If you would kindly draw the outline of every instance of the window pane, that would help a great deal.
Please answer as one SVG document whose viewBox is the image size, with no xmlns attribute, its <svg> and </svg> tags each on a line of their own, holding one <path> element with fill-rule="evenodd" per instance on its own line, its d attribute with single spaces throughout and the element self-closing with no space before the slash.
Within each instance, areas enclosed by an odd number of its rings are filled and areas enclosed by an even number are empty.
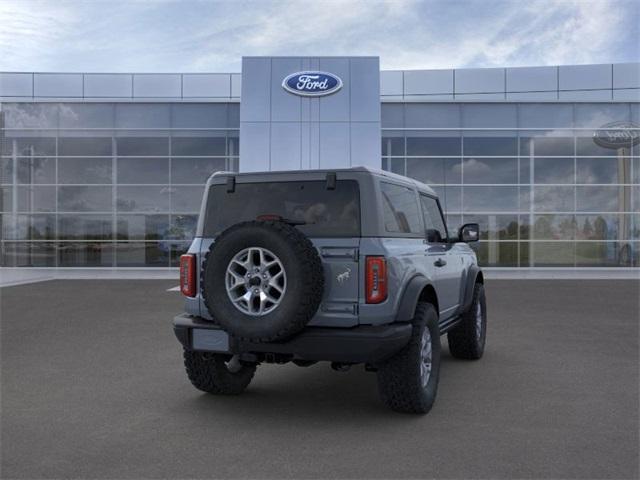
<svg viewBox="0 0 640 480">
<path fill-rule="evenodd" d="M 575 119 L 576 127 L 590 127 L 599 128 L 608 123 L 620 121 L 626 122 L 630 120 L 628 105 L 624 104 L 597 103 L 591 104 L 586 103 L 582 104 L 579 103 L 575 105 Z"/>
<path fill-rule="evenodd" d="M 534 182 L 537 183 L 568 184 L 573 184 L 575 181 L 574 170 L 574 158 L 535 158 L 534 163 Z"/>
<path fill-rule="evenodd" d="M 443 241 L 447 239 L 447 233 L 442 215 L 435 199 L 420 194 L 420 199 L 422 206 L 423 218 L 424 218 L 426 234 L 428 239 L 433 238 L 437 242 Z"/>
<path fill-rule="evenodd" d="M 116 139 L 118 156 L 169 156 L 169 139 L 166 137 L 120 137 Z"/>
<path fill-rule="evenodd" d="M 112 239 L 112 217 L 109 215 L 59 215 L 58 220 L 58 238 L 62 240 L 108 240 Z"/>
<path fill-rule="evenodd" d="M 385 133 L 382 139 L 382 156 L 402 156 L 405 154 L 404 149 L 404 136 L 401 134 L 395 137 L 390 134 Z"/>
<path fill-rule="evenodd" d="M 381 182 L 381 188 L 383 200 L 383 217 L 386 231 L 397 233 L 414 233 L 422 235 L 424 234 L 421 216 L 415 192 L 409 188 L 384 182 Z"/>
<path fill-rule="evenodd" d="M 542 212 L 574 212 L 574 193 L 575 187 L 554 186 L 552 187 L 534 187 L 534 210 Z"/>
<path fill-rule="evenodd" d="M 4 103 L 2 108 L 5 118 L 5 128 L 58 128 L 58 105 L 54 103 L 40 103 L 36 104 L 26 103 Z"/>
<path fill-rule="evenodd" d="M 2 186 L 4 187 L 0 187 L 0 211 L 5 212 L 11 212 L 14 210 L 13 199 L 13 187 Z"/>
<path fill-rule="evenodd" d="M 518 211 L 518 187 L 465 187 L 463 192 L 464 198 L 463 208 L 465 212 L 489 212 Z"/>
<path fill-rule="evenodd" d="M 177 184 L 204 184 L 211 175 L 217 171 L 221 171 L 225 170 L 225 160 L 220 158 L 177 158 L 173 157 L 171 163 L 171 173 L 172 183 Z"/>
<path fill-rule="evenodd" d="M 462 161 L 464 184 L 500 184 L 505 183 L 514 184 L 518 183 L 518 158 L 466 158 Z"/>
<path fill-rule="evenodd" d="M 113 264 L 113 246 L 111 243 L 89 242 L 78 243 L 68 242 L 63 242 L 59 244 L 58 256 L 59 266 L 64 267 L 85 267 L 89 266 L 96 267 L 111 267 Z"/>
<path fill-rule="evenodd" d="M 518 151 L 518 141 L 517 137 L 492 137 L 488 136 L 474 137 L 465 136 L 463 139 L 463 151 L 465 156 L 508 156 L 517 155 Z"/>
<path fill-rule="evenodd" d="M 58 163 L 58 180 L 60 184 L 112 184 L 112 158 L 59 158 Z"/>
<path fill-rule="evenodd" d="M 462 112 L 463 120 L 463 128 L 477 127 L 508 128 L 517 126 L 517 106 L 512 104 L 463 104 Z"/>
<path fill-rule="evenodd" d="M 117 252 L 116 261 L 117 266 L 124 267 L 165 267 L 169 266 L 169 261 L 168 252 L 155 243 L 116 243 Z"/>
<path fill-rule="evenodd" d="M 478 258 L 478 262 L 480 266 L 493 267 L 514 267 L 518 266 L 518 244 L 515 242 L 488 242 L 478 242 L 470 244 L 471 248 L 475 251 Z"/>
<path fill-rule="evenodd" d="M 593 132 L 587 137 L 580 136 L 576 139 L 577 145 L 576 144 L 577 155 L 588 156 L 618 156 L 620 149 L 602 147 L 594 142 Z M 581 131 L 578 135 L 585 135 Z"/>
<path fill-rule="evenodd" d="M 576 221 L 573 215 L 534 215 L 534 221 L 533 238 L 547 240 L 573 240 L 575 237 Z"/>
<path fill-rule="evenodd" d="M 530 259 L 532 266 L 544 267 L 547 266 L 551 267 L 570 266 L 574 266 L 575 258 L 575 242 L 531 242 Z"/>
<path fill-rule="evenodd" d="M 518 122 L 520 128 L 569 128 L 573 127 L 573 105 L 569 104 L 525 104 L 518 105 L 518 110 L 519 118 Z"/>
<path fill-rule="evenodd" d="M 529 137 L 523 136 L 520 140 L 520 154 L 524 156 L 574 156 L 574 141 L 573 137 L 547 137 L 541 136 Z M 544 136 L 544 131 L 539 134 Z"/>
<path fill-rule="evenodd" d="M 630 205 L 630 188 L 622 186 L 578 186 L 576 189 L 576 197 L 577 211 L 594 212 L 606 212 L 629 211 Z"/>
<path fill-rule="evenodd" d="M 128 104 L 118 103 L 116 106 L 116 127 L 121 128 L 166 128 L 170 127 L 170 104 Z"/>
<path fill-rule="evenodd" d="M 462 211 L 462 187 L 432 187 L 438 196 L 443 210 L 448 214 Z"/>
<path fill-rule="evenodd" d="M 204 187 L 172 187 L 172 193 L 171 208 L 173 212 L 192 212 L 196 213 L 200 211 L 204 191 Z"/>
<path fill-rule="evenodd" d="M 65 137 L 61 137 L 58 141 L 58 155 L 63 156 L 112 156 L 112 141 L 111 137 L 81 137 L 77 138 Z"/>
<path fill-rule="evenodd" d="M 168 215 L 119 215 L 117 221 L 117 238 L 120 240 L 157 240 L 171 237 L 172 233 L 169 229 L 169 219 Z"/>
<path fill-rule="evenodd" d="M 228 118 L 228 104 L 172 104 L 172 119 L 173 127 L 178 128 L 224 128 L 230 126 Z"/>
<path fill-rule="evenodd" d="M 13 159 L 0 156 L 0 184 L 13 184 Z"/>
<path fill-rule="evenodd" d="M 629 267 L 638 265 L 638 246 L 636 242 L 576 242 L 576 265 L 583 267 L 593 266 L 594 267 L 606 266 L 613 267 Z"/>
<path fill-rule="evenodd" d="M 612 157 L 608 158 L 577 158 L 577 183 L 631 183 L 629 158 L 619 158 Z"/>
<path fill-rule="evenodd" d="M 80 104 L 82 103 L 65 103 L 61 104 L 59 121 L 61 128 L 112 128 L 114 124 L 114 105 L 106 103 Z"/>
<path fill-rule="evenodd" d="M 111 187 L 83 186 L 69 186 L 65 187 L 58 187 L 58 211 L 63 212 L 80 212 L 84 211 L 89 212 L 107 212 L 112 210 L 112 192 Z"/>
<path fill-rule="evenodd" d="M 405 114 L 405 126 L 408 128 L 412 127 L 417 128 L 441 128 L 448 127 L 457 128 L 461 126 L 461 120 L 460 105 L 454 104 L 424 104 L 416 103 L 414 104 L 409 103 L 404 104 Z"/>
<path fill-rule="evenodd" d="M 577 225 L 577 239 L 582 240 L 624 240 L 633 238 L 634 219 L 632 215 L 614 214 L 616 215 L 604 214 L 596 214 L 592 215 L 576 215 Z"/>
<path fill-rule="evenodd" d="M 226 143 L 226 139 L 224 136 L 220 137 L 195 137 L 173 137 L 171 141 L 172 154 L 179 156 L 224 156 L 226 153 L 225 149 Z"/>
<path fill-rule="evenodd" d="M 56 244 L 44 242 L 4 242 L 3 247 L 2 262 L 2 266 L 7 267 L 54 267 L 56 262 L 56 255 L 57 253 Z"/>
<path fill-rule="evenodd" d="M 54 212 L 56 208 L 56 187 L 52 186 L 31 186 L 27 187 L 18 187 L 18 211 L 23 212 Z"/>
<path fill-rule="evenodd" d="M 406 160 L 403 158 L 391 158 L 387 160 L 390 167 L 390 171 L 397 174 L 402 175 L 409 175 L 406 171 Z"/>
<path fill-rule="evenodd" d="M 51 240 L 55 239 L 55 215 L 4 215 L 2 219 L 2 235 L 4 239 L 15 240 Z"/>
<path fill-rule="evenodd" d="M 165 184 L 169 183 L 169 158 L 118 158 L 117 163 L 117 181 L 121 184 Z"/>
<path fill-rule="evenodd" d="M 15 156 L 47 156 L 56 154 L 56 139 L 53 137 L 11 137 L 13 132 L 7 132 L 7 137 L 4 139 L 2 151 L 4 155 L 13 155 L 15 150 Z"/>
<path fill-rule="evenodd" d="M 145 186 L 139 187 L 131 187 L 119 186 L 117 190 L 117 207 L 118 211 L 127 212 L 169 212 L 169 199 L 170 187 Z"/>
<path fill-rule="evenodd" d="M 517 215 L 470 215 L 464 214 L 464 223 L 478 223 L 480 227 L 480 240 L 518 240 L 518 219 Z"/>
<path fill-rule="evenodd" d="M 191 241 L 195 235 L 197 226 L 198 216 L 196 215 L 172 215 L 170 231 L 175 237 Z"/>
<path fill-rule="evenodd" d="M 18 158 L 18 183 L 27 184 L 55 184 L 55 158 Z"/>
<path fill-rule="evenodd" d="M 414 156 L 459 156 L 461 153 L 461 140 L 459 136 L 450 136 L 434 137 L 418 136 L 414 133 L 408 131 L 407 136 L 407 155 Z"/>
<path fill-rule="evenodd" d="M 427 184 L 460 184 L 462 180 L 462 171 L 461 160 L 458 158 L 407 158 L 407 170 L 406 175 Z"/>
</svg>

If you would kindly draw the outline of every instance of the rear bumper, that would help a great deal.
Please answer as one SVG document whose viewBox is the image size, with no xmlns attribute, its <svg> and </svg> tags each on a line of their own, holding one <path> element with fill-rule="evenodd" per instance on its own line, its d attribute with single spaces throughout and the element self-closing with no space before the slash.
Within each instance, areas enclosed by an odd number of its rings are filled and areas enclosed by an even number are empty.
<svg viewBox="0 0 640 480">
<path fill-rule="evenodd" d="M 284 355 L 292 359 L 343 362 L 348 363 L 374 363 L 382 361 L 394 355 L 408 343 L 412 328 L 410 323 L 394 323 L 380 326 L 360 326 L 348 328 L 308 327 L 287 341 L 263 343 L 242 342 L 232 337 L 228 339 L 228 353 L 244 353 Z M 185 348 L 193 350 L 193 330 L 197 329 L 222 331 L 217 325 L 201 318 L 183 314 L 174 318 L 173 324 L 176 337 Z M 207 351 L 203 347 L 197 349 Z"/>
</svg>

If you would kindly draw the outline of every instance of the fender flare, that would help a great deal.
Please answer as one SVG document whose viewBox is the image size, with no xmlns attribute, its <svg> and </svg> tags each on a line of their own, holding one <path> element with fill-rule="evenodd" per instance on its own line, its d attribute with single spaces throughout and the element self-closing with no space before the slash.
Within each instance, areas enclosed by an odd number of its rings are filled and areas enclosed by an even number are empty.
<svg viewBox="0 0 640 480">
<path fill-rule="evenodd" d="M 469 270 L 466 276 L 463 301 L 460 306 L 459 315 L 469 310 L 470 307 L 473 300 L 473 295 L 474 287 L 479 275 L 483 280 L 483 275 L 481 269 L 476 265 L 472 265 Z"/>
<path fill-rule="evenodd" d="M 413 277 L 408 283 L 401 298 L 397 312 L 395 322 L 408 322 L 413 319 L 416 307 L 420 296 L 424 288 L 430 284 L 429 280 L 426 277 L 418 275 Z"/>
</svg>

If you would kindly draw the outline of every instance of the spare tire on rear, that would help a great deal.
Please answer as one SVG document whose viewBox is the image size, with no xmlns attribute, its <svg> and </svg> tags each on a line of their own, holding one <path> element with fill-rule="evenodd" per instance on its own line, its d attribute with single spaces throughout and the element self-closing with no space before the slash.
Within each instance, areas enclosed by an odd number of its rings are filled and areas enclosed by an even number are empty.
<svg viewBox="0 0 640 480">
<path fill-rule="evenodd" d="M 301 232 L 294 227 L 281 221 L 250 221 L 236 224 L 220 234 L 207 253 L 202 274 L 203 295 L 206 306 L 214 321 L 230 334 L 241 339 L 259 342 L 282 340 L 300 331 L 311 319 L 319 307 L 323 294 L 324 278 L 321 260 L 311 241 Z"/>
</svg>

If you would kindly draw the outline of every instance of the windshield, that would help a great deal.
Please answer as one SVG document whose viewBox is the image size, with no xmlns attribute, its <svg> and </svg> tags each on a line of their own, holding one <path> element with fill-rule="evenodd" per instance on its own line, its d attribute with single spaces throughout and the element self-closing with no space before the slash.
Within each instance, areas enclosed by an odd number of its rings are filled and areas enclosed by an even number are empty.
<svg viewBox="0 0 640 480">
<path fill-rule="evenodd" d="M 210 188 L 207 203 L 204 228 L 204 236 L 214 237 L 233 224 L 244 221 L 254 220 L 262 216 L 276 216 L 295 223 L 298 229 L 310 237 L 352 237 L 360 235 L 360 208 L 358 183 L 353 180 L 337 180 L 335 190 L 327 189 L 325 181 L 317 181 L 258 183 L 237 183 L 234 192 L 227 192 L 227 185 L 215 185 Z"/>
</svg>

